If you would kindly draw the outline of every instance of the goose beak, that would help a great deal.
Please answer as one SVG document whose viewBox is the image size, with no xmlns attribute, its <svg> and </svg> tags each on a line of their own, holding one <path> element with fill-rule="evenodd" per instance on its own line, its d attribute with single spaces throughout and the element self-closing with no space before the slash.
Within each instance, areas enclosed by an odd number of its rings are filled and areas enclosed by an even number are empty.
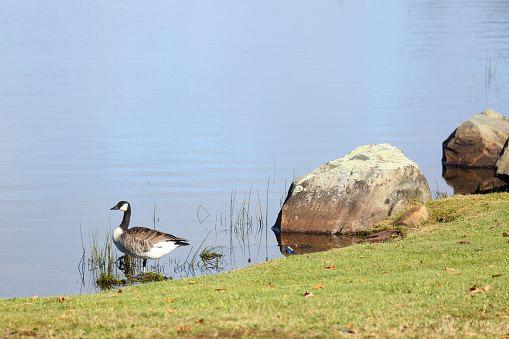
<svg viewBox="0 0 509 339">
<path fill-rule="evenodd" d="M 115 206 L 110 209 L 111 210 L 119 210 L 118 206 Z"/>
</svg>

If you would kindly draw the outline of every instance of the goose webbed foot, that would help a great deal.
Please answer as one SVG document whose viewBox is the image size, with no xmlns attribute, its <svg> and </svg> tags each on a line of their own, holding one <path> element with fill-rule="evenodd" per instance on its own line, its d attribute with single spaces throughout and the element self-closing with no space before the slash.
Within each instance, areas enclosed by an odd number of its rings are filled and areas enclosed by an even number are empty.
<svg viewBox="0 0 509 339">
<path fill-rule="evenodd" d="M 140 277 L 142 277 L 146 276 L 146 267 L 147 259 L 144 259 L 142 264 L 142 268 L 143 270 L 141 274 L 140 272 Z"/>
<path fill-rule="evenodd" d="M 117 266 L 119 270 L 124 271 L 125 265 L 125 255 L 124 255 L 120 257 L 115 261 L 115 263 Z"/>
</svg>

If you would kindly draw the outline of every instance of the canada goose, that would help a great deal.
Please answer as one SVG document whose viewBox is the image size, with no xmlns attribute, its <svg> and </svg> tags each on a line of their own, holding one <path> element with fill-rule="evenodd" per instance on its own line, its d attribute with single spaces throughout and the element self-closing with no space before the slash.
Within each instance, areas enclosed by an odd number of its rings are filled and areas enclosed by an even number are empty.
<svg viewBox="0 0 509 339">
<path fill-rule="evenodd" d="M 120 251 L 126 254 L 143 260 L 143 274 L 146 274 L 146 265 L 147 259 L 158 259 L 162 257 L 178 247 L 189 245 L 188 240 L 155 230 L 143 227 L 135 227 L 128 229 L 131 215 L 131 209 L 130 204 L 126 201 L 120 201 L 118 204 L 111 208 L 111 210 L 119 210 L 124 211 L 123 219 L 120 225 L 113 233 L 113 242 Z"/>
</svg>

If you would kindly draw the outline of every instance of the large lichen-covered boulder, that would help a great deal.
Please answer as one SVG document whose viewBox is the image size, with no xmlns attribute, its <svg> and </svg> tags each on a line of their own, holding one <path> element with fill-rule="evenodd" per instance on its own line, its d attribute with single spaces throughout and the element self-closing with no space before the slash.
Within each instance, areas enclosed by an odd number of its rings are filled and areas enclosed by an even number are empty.
<svg viewBox="0 0 509 339">
<path fill-rule="evenodd" d="M 484 167 L 493 168 L 509 135 L 509 118 L 489 109 L 479 114 L 466 121 L 451 134 L 443 143 L 443 152 L 442 163 L 449 166 L 474 167 Z"/>
<path fill-rule="evenodd" d="M 416 199 L 426 203 L 432 199 L 428 183 L 416 164 L 404 156 L 403 152 L 388 144 L 379 144 L 359 147 L 342 158 L 328 162 L 308 174 L 295 179 L 289 190 L 287 198 L 281 210 L 274 226 L 281 232 L 295 232 L 338 233 L 349 234 L 371 229 L 373 224 L 402 212 L 411 200 Z"/>
</svg>

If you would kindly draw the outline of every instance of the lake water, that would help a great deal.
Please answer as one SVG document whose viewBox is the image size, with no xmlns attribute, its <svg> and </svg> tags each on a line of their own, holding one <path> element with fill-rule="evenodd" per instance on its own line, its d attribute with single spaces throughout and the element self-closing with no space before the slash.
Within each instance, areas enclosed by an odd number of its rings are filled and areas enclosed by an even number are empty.
<svg viewBox="0 0 509 339">
<path fill-rule="evenodd" d="M 234 200 L 257 200 L 270 228 L 280 208 L 280 200 L 293 178 L 307 173 L 329 160 L 340 158 L 358 146 L 387 142 L 397 147 L 420 166 L 432 190 L 453 192 L 442 177 L 441 144 L 460 123 L 489 108 L 509 116 L 509 1 L 438 1 L 434 0 L 380 1 L 337 0 L 333 1 L 97 1 L 70 2 L 46 1 L 2 1 L 0 12 L 0 297 L 88 293 L 91 287 L 83 287 L 77 267 L 83 253 L 80 226 L 85 244 L 92 228 L 101 234 L 121 223 L 122 213 L 108 210 L 120 200 L 128 200 L 133 207 L 132 225 L 154 226 L 166 232 L 189 239 L 195 250 L 211 231 L 207 244 L 224 247 L 227 258 L 232 257 L 225 219 L 229 214 L 232 191 L 237 191 Z M 262 233 L 261 242 L 244 249 L 234 243 L 235 260 L 228 267 L 237 267 L 282 256 L 273 233 Z M 172 260 L 185 260 L 191 251 L 186 246 L 171 253 Z"/>
</svg>

